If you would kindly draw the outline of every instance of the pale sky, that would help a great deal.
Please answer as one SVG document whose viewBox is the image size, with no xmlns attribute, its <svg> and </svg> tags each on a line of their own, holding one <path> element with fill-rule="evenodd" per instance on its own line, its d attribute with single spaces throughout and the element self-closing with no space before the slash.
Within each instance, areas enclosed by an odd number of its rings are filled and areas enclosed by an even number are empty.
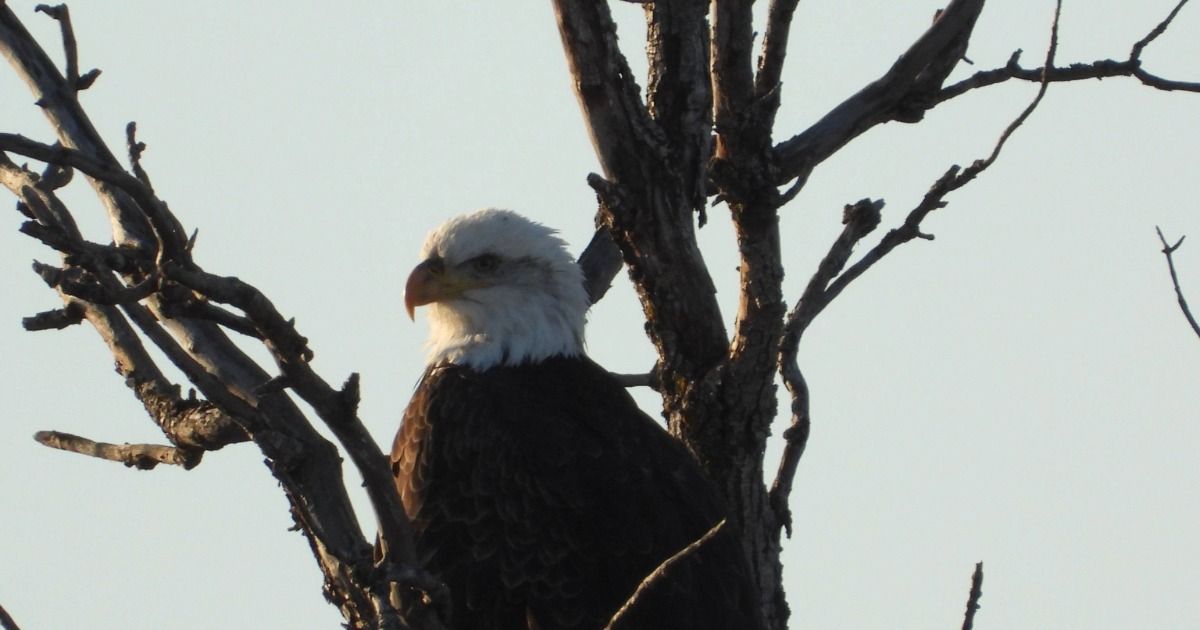
<svg viewBox="0 0 1200 630">
<path fill-rule="evenodd" d="M 858 281 L 810 328 L 799 356 L 813 395 L 814 426 L 792 498 L 797 531 L 783 553 L 793 628 L 954 628 L 960 625 L 973 564 L 985 561 L 984 593 L 975 628 L 1200 628 L 1200 343 L 1180 314 L 1153 228 L 1192 236 L 1176 255 L 1181 279 L 1200 309 L 1200 215 L 1196 212 L 1200 96 L 1159 92 L 1124 79 L 1053 85 L 1041 107 L 1012 140 L 996 165 L 924 224 L 938 239 L 905 244 Z M 402 314 L 402 284 L 426 232 L 450 216 L 483 206 L 510 207 L 553 226 L 580 252 L 590 236 L 595 202 L 584 176 L 599 169 L 576 107 L 549 3 L 361 2 L 351 12 L 320 2 L 196 3 L 78 0 L 71 5 L 83 68 L 104 71 L 82 102 L 115 151 L 122 153 L 125 122 L 137 120 L 154 186 L 188 228 L 199 228 L 196 261 L 212 272 L 239 276 L 262 289 L 311 341 L 317 369 L 332 383 L 361 372 L 364 421 L 381 444 L 388 444 L 423 365 L 424 317 L 411 324 Z M 209 453 L 194 471 L 162 467 L 148 473 L 39 446 L 34 431 L 55 428 L 110 442 L 162 442 L 162 436 L 112 369 L 111 356 L 86 324 L 63 332 L 23 333 L 20 318 L 59 304 L 28 268 L 31 258 L 55 263 L 57 255 L 15 231 L 23 217 L 9 210 L 0 255 L 0 398 L 9 401 L 0 424 L 0 603 L 26 628 L 337 628 L 342 618 L 321 596 L 319 571 L 302 536 L 292 532 L 285 499 L 251 444 Z M 981 158 L 1037 88 L 1015 83 L 971 93 L 938 108 L 920 125 L 887 124 L 860 138 L 817 170 L 799 198 L 782 211 L 788 300 L 794 300 L 839 229 L 842 205 L 867 197 L 887 200 L 879 236 L 902 218 L 947 166 Z M 882 72 L 925 29 L 940 1 L 803 2 L 796 16 L 776 140 L 791 136 Z M 1061 30 L 1060 63 L 1122 56 L 1174 6 L 1174 0 L 1067 0 Z M 978 70 L 1002 65 L 1017 47 L 1033 66 L 1043 57 L 1053 1 L 1011 0 L 986 7 L 968 53 Z M 624 277 L 589 318 L 590 353 L 614 372 L 646 371 L 654 361 L 634 295 Z M 1143 55 L 1148 70 L 1171 78 L 1200 81 L 1200 7 L 1187 6 L 1172 29 Z M 733 237 L 720 206 L 699 234 L 730 322 L 737 293 Z M 0 70 L 0 128 L 49 142 L 54 138 L 26 90 L 6 67 Z M 107 222 L 87 186 L 78 181 L 65 197 L 90 238 L 107 243 Z M 627 55 L 641 68 L 641 8 L 615 1 Z M 35 1 L 7 2 L 60 58 L 56 23 L 32 11 Z M 642 407 L 657 417 L 654 393 L 638 391 Z M 778 443 L 766 463 L 774 473 Z"/>
</svg>

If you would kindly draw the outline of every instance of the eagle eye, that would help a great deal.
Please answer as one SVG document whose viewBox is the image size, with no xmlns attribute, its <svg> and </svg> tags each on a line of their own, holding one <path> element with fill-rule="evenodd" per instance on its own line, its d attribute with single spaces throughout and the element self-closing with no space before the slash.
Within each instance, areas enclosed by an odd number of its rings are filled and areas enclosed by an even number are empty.
<svg viewBox="0 0 1200 630">
<path fill-rule="evenodd" d="M 489 253 L 485 253 L 470 259 L 468 263 L 472 269 L 478 272 L 492 272 L 499 266 L 500 262 L 499 256 Z"/>
</svg>

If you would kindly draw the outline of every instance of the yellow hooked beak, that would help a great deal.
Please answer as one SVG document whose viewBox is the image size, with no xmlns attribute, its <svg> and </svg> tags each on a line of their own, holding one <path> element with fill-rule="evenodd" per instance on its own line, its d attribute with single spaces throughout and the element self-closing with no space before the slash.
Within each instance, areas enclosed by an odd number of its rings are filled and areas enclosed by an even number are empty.
<svg viewBox="0 0 1200 630">
<path fill-rule="evenodd" d="M 469 280 L 460 276 L 452 270 L 447 270 L 442 259 L 436 257 L 425 260 L 415 267 L 406 281 L 404 297 L 405 309 L 410 319 L 414 319 L 415 307 L 459 297 L 466 290 L 472 286 Z"/>
</svg>

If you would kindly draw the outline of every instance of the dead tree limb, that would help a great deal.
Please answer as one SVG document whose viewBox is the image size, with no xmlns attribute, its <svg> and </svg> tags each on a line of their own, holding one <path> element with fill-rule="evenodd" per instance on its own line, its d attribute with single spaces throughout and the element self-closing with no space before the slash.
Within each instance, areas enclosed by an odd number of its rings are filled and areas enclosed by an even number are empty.
<svg viewBox="0 0 1200 630">
<path fill-rule="evenodd" d="M 677 564 L 684 561 L 719 533 L 726 524 L 726 520 L 722 519 L 699 538 L 665 560 L 648 575 L 641 582 L 630 597 L 612 617 L 604 629 L 611 630 L 622 627 L 622 623 L 637 606 L 643 595 L 651 588 L 659 582 L 670 579 L 670 573 Z"/>
<path fill-rule="evenodd" d="M 1166 259 L 1170 275 L 1180 308 L 1189 324 L 1198 337 L 1200 337 L 1200 326 L 1192 313 L 1179 283 L 1173 259 L 1173 254 L 1182 244 L 1185 239 L 1182 235 L 1174 245 L 1169 245 L 1160 228 L 1156 226 L 1156 232 L 1163 246 L 1162 252 Z"/>
<path fill-rule="evenodd" d="M 142 470 L 152 470 L 159 464 L 168 464 L 190 469 L 199 463 L 202 451 L 155 444 L 114 444 L 94 441 L 74 434 L 55 431 L 40 431 L 33 436 L 36 441 L 48 447 L 123 463 L 124 465 Z"/>
<path fill-rule="evenodd" d="M 1200 83 L 1165 79 L 1144 70 L 1141 56 L 1146 47 L 1166 31 L 1188 0 L 1180 0 L 1168 15 L 1145 36 L 1133 45 L 1128 58 L 1122 61 L 1111 59 L 1096 60 L 1090 63 L 1074 63 L 1061 68 L 1050 64 L 1037 68 L 1025 68 L 1020 65 L 1021 50 L 1015 51 L 1004 67 L 981 71 L 938 92 L 934 98 L 934 103 L 940 103 L 961 95 L 968 91 L 1014 79 L 1034 82 L 1053 83 L 1117 77 L 1133 77 L 1149 87 L 1169 91 L 1200 92 Z"/>
<path fill-rule="evenodd" d="M 975 614 L 980 608 L 979 601 L 982 595 L 983 569 L 983 562 L 977 562 L 972 577 L 971 586 L 964 616 L 964 621 L 962 626 L 962 630 L 972 630 Z"/>
</svg>

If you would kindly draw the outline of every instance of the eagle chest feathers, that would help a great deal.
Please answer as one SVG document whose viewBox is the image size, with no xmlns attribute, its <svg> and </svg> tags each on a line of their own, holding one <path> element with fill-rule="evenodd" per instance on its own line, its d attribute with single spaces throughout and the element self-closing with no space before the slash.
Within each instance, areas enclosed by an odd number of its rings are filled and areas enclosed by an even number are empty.
<svg viewBox="0 0 1200 630">
<path fill-rule="evenodd" d="M 451 628 L 478 630 L 602 629 L 652 571 L 726 517 L 717 493 L 679 443 L 640 410 L 619 382 L 583 354 L 583 324 L 587 303 L 577 266 L 552 231 L 510 212 L 486 210 L 452 220 L 431 234 L 422 250 L 425 261 L 409 276 L 405 298 L 407 308 L 431 303 L 431 361 L 406 410 L 392 449 L 392 468 L 405 510 L 413 522 L 420 561 L 451 591 Z M 663 630 L 752 629 L 761 627 L 757 597 L 736 531 L 726 526 L 645 592 L 620 627 Z"/>
</svg>

